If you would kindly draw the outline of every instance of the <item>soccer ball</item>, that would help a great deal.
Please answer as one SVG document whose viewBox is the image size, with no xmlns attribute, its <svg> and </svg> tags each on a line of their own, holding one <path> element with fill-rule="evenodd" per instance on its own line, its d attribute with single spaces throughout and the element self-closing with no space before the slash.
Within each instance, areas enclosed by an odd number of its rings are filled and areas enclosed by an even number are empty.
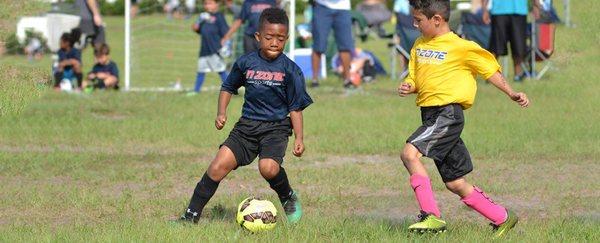
<svg viewBox="0 0 600 243">
<path fill-rule="evenodd" d="M 245 199 L 239 204 L 237 212 L 236 220 L 238 224 L 244 228 L 254 233 L 261 231 L 271 230 L 276 226 L 277 218 L 277 210 L 272 202 L 258 198 L 254 197 L 250 197 Z"/>
</svg>

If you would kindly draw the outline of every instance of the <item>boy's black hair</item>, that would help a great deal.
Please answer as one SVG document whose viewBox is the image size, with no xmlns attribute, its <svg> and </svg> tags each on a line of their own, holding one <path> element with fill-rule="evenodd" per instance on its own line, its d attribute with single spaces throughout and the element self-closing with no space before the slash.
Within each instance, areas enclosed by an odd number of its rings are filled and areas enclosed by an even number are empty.
<svg viewBox="0 0 600 243">
<path fill-rule="evenodd" d="M 287 15 L 285 11 L 281 9 L 277 8 L 266 8 L 268 9 L 264 9 L 260 16 L 259 21 L 259 29 L 262 29 L 263 25 L 267 23 L 274 24 L 282 24 L 286 26 L 290 25 L 289 24 L 289 20 Z"/>
<path fill-rule="evenodd" d="M 81 35 L 79 28 L 73 28 L 70 33 L 63 33 L 61 36 L 60 40 L 68 42 L 71 48 L 73 48 L 75 43 L 78 43 Z"/>
<path fill-rule="evenodd" d="M 449 20 L 451 8 L 450 10 L 450 0 L 409 0 L 410 5 L 416 10 L 421 12 L 429 19 L 430 19 L 437 14 L 441 16 L 447 23 Z"/>
<path fill-rule="evenodd" d="M 108 45 L 104 43 L 102 43 L 98 45 L 94 48 L 94 55 L 97 57 L 103 55 L 109 55 L 110 51 L 110 49 Z"/>
</svg>

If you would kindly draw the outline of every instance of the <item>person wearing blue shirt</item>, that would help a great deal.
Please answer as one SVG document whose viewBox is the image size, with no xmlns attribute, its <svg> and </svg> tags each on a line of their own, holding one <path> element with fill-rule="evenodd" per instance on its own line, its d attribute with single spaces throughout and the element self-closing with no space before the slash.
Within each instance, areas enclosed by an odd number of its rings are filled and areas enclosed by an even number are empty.
<svg viewBox="0 0 600 243">
<path fill-rule="evenodd" d="M 343 69 L 341 77 L 345 88 L 350 88 L 355 87 L 351 81 L 350 77 L 351 53 L 354 49 L 354 40 L 352 32 L 351 4 L 351 0 L 315 0 L 313 6 L 313 18 L 311 24 L 313 43 L 312 47 L 313 51 L 311 55 L 312 77 L 311 87 L 319 87 L 319 75 L 320 71 L 321 55 L 327 52 L 328 39 L 332 28 L 334 31 L 334 37 Z"/>
<path fill-rule="evenodd" d="M 55 82 L 53 87 L 58 88 L 60 83 L 65 77 L 65 72 L 71 73 L 77 80 L 77 88 L 81 88 L 82 82 L 82 70 L 81 53 L 78 49 L 74 48 L 74 45 L 78 40 L 77 36 L 70 33 L 64 33 L 60 39 L 60 48 L 57 53 L 58 57 L 58 65 L 54 73 Z"/>
<path fill-rule="evenodd" d="M 205 0 L 203 4 L 205 12 L 201 13 L 197 21 L 193 24 L 192 29 L 201 36 L 201 45 L 197 67 L 196 83 L 195 83 L 194 91 L 187 94 L 192 95 L 199 93 L 205 78 L 205 73 L 210 72 L 218 72 L 222 82 L 227 78 L 225 58 L 220 53 L 222 46 L 220 42 L 221 38 L 225 35 L 229 28 L 223 14 L 218 12 L 219 6 L 218 2 L 215 0 Z"/>
<path fill-rule="evenodd" d="M 487 8 L 489 0 L 484 0 L 482 5 L 484 10 L 483 15 L 483 20 L 485 24 L 491 24 L 491 35 L 488 50 L 496 56 L 503 56 L 508 54 L 507 43 L 510 42 L 511 50 L 515 73 L 514 80 L 518 82 L 522 81 L 526 77 L 521 65 L 526 54 L 526 43 L 528 4 L 528 0 L 496 0 L 491 2 L 491 10 Z M 535 0 L 533 6 L 533 13 L 536 20 L 539 16 L 539 2 Z"/>
<path fill-rule="evenodd" d="M 292 130 L 295 135 L 293 154 L 299 158 L 304 151 L 303 134 L 303 118 L 302 111 L 312 103 L 311 97 L 307 94 L 303 75 L 301 69 L 282 53 L 288 37 L 288 27 L 289 21 L 285 11 L 275 8 L 268 8 L 263 11 L 260 17 L 258 33 L 254 34 L 260 43 L 260 49 L 242 56 L 236 61 L 227 80 L 223 83 L 219 97 L 217 116 L 215 120 L 215 126 L 219 131 L 225 126 L 227 119 L 226 109 L 233 94 L 237 94 L 240 87 L 245 87 L 244 102 L 241 119 L 236 123 L 229 136 L 221 146 L 216 156 L 201 179 L 197 184 L 188 207 L 180 219 L 183 222 L 197 223 L 204 207 L 215 192 L 220 181 L 230 172 L 240 166 L 248 165 L 258 156 L 259 160 L 258 165 L 260 173 L 267 181 L 272 189 L 277 193 L 289 222 L 297 223 L 303 214 L 298 195 L 291 187 L 285 170 L 281 166 Z"/>
<path fill-rule="evenodd" d="M 234 21 L 230 29 L 222 39 L 221 42 L 223 45 L 227 40 L 231 39 L 232 35 L 237 31 L 242 24 L 249 23 L 244 31 L 243 42 L 244 53 L 248 53 L 259 49 L 259 45 L 258 42 L 254 36 L 258 30 L 259 26 L 259 18 L 263 10 L 269 8 L 276 7 L 276 0 L 245 0 L 242 5 L 242 8 L 239 16 Z"/>
<path fill-rule="evenodd" d="M 104 43 L 97 45 L 94 50 L 94 54 L 96 62 L 91 71 L 87 75 L 87 80 L 83 83 L 83 87 L 86 92 L 88 92 L 94 89 L 103 89 L 108 88 L 119 89 L 119 71 L 117 65 L 109 58 L 110 49 L 108 45 Z"/>
</svg>

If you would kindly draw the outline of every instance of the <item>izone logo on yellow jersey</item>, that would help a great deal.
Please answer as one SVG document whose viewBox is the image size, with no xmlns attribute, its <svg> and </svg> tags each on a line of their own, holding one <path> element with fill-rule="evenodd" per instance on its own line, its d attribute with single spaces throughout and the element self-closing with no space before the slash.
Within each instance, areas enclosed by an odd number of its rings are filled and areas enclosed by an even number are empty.
<svg viewBox="0 0 600 243">
<path fill-rule="evenodd" d="M 418 63 L 435 64 L 440 64 L 446 59 L 447 53 L 448 52 L 442 51 L 431 50 L 416 48 L 416 52 L 417 60 Z"/>
</svg>

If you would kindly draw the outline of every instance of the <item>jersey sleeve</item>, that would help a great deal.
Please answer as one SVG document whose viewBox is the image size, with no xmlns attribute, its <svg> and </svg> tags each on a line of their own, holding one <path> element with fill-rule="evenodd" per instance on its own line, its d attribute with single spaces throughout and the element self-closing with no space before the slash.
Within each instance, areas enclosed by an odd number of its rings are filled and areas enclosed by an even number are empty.
<svg viewBox="0 0 600 243">
<path fill-rule="evenodd" d="M 81 61 L 81 52 L 79 50 L 75 49 L 74 48 L 75 52 L 75 55 L 74 53 L 75 59 L 77 59 L 80 63 Z"/>
<path fill-rule="evenodd" d="M 232 67 L 231 71 L 228 75 L 226 80 L 223 83 L 221 87 L 221 91 L 225 91 L 236 95 L 238 94 L 238 89 L 243 85 L 245 78 L 243 73 L 244 72 L 240 69 L 238 61 L 237 63 L 236 61 Z"/>
<path fill-rule="evenodd" d="M 119 79 L 119 71 L 117 65 L 113 62 L 111 62 L 110 71 L 111 74 L 115 76 L 118 81 Z"/>
<path fill-rule="evenodd" d="M 288 104 L 288 111 L 299 111 L 303 110 L 311 104 L 313 103 L 311 98 L 306 91 L 305 82 L 304 76 L 302 72 L 299 68 L 295 68 L 291 73 L 291 77 L 289 77 L 289 81 L 286 86 L 286 93 Z"/>
<path fill-rule="evenodd" d="M 89 73 L 98 73 L 99 71 L 99 66 L 97 63 L 95 64 L 94 65 Z"/>
<path fill-rule="evenodd" d="M 65 60 L 66 58 L 66 54 L 62 49 L 57 52 L 58 58 L 58 60 L 59 62 Z"/>
<path fill-rule="evenodd" d="M 484 77 L 485 79 L 489 79 L 492 75 L 501 70 L 501 68 L 493 54 L 474 43 L 470 43 L 467 50 L 465 61 L 468 67 L 473 71 Z"/>
<path fill-rule="evenodd" d="M 223 15 L 220 15 L 218 29 L 219 27 L 219 33 L 221 38 L 228 32 L 229 28 L 229 27 L 225 18 Z"/>
</svg>

